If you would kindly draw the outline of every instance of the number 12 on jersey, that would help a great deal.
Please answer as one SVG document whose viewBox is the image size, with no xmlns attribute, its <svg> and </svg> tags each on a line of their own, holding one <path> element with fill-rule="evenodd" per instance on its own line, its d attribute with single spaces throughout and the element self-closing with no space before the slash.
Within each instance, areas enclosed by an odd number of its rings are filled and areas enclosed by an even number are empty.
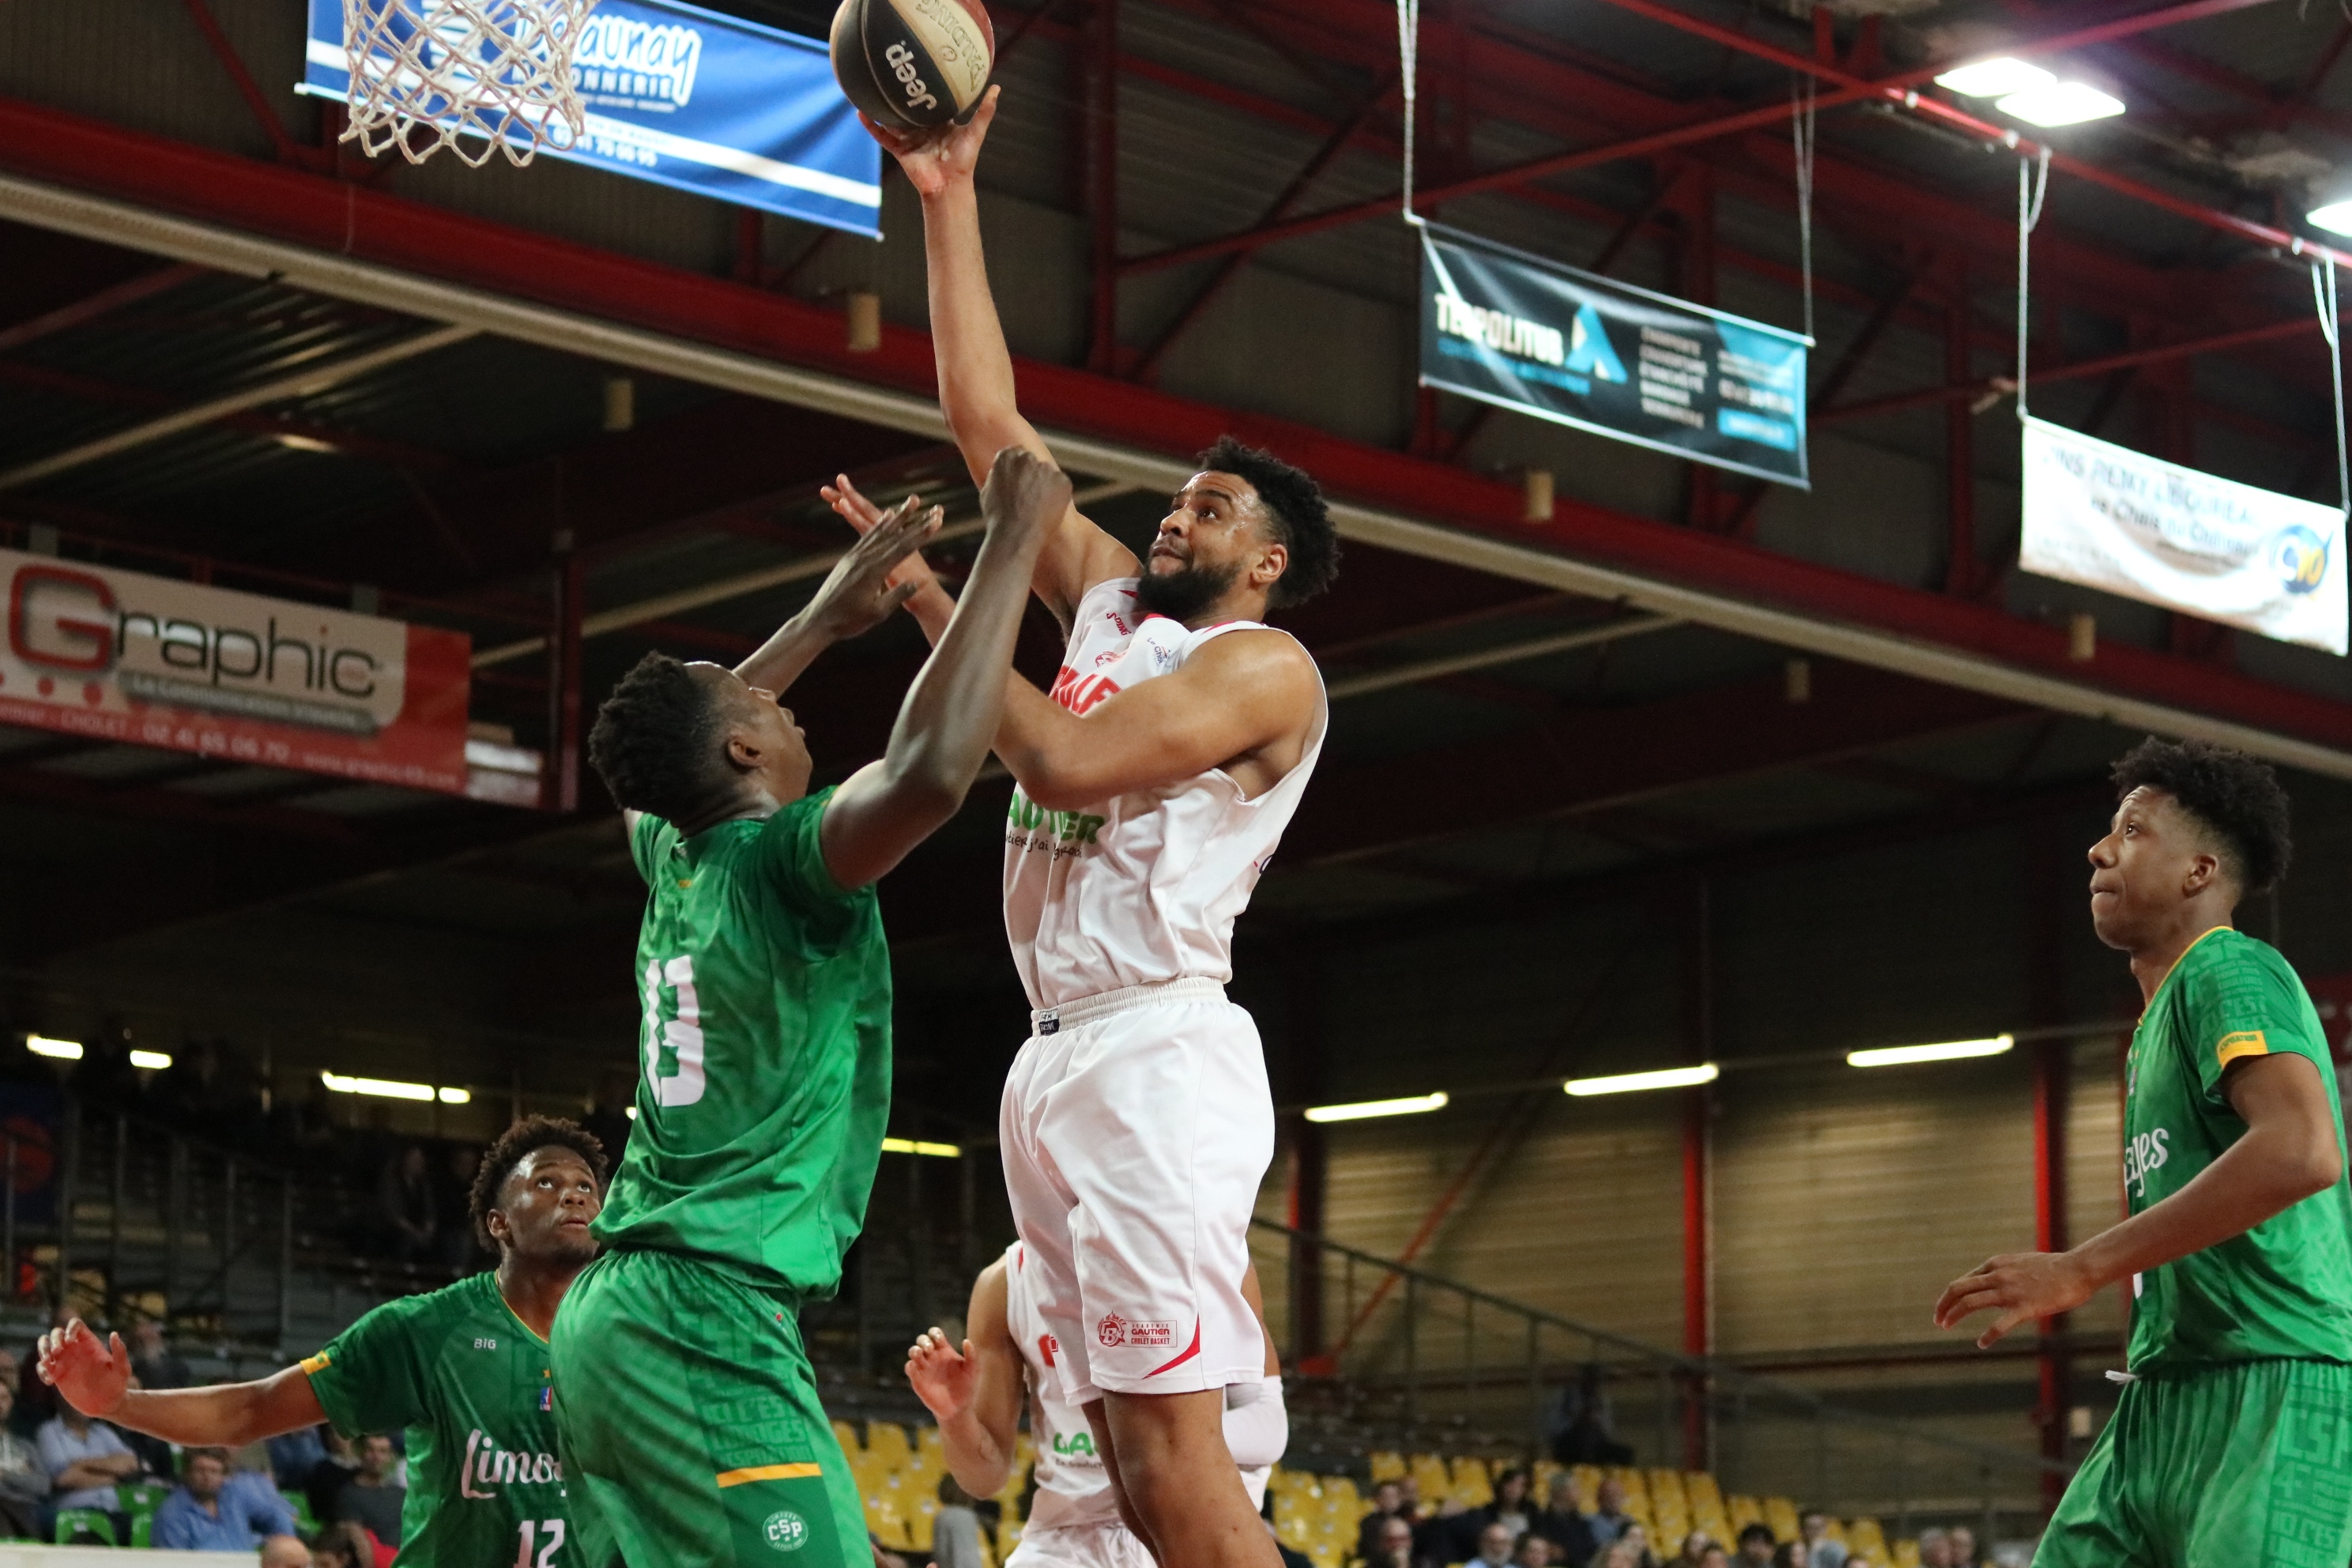
<svg viewBox="0 0 2352 1568">
<path fill-rule="evenodd" d="M 691 957 L 682 956 L 649 963 L 646 971 L 643 1006 L 643 1042 L 646 1078 L 656 1104 L 665 1107 L 688 1106 L 701 1100 L 705 1091 L 704 1036 Z M 676 996 L 675 1012 L 665 1021 L 664 992 Z M 663 1072 L 665 1053 L 674 1053 L 674 1071 Z"/>
<path fill-rule="evenodd" d="M 512 1568 L 557 1568 L 557 1556 L 566 1539 L 566 1521 L 558 1518 L 539 1521 L 522 1521 L 519 1528 L 519 1551 Z M 539 1547 L 535 1557 L 533 1551 L 535 1544 Z"/>
</svg>

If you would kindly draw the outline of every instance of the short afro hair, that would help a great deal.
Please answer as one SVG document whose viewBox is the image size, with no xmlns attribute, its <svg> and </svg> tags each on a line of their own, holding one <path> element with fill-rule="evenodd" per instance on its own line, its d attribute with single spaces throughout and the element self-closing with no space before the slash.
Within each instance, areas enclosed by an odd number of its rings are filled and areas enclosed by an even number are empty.
<svg viewBox="0 0 2352 1568">
<path fill-rule="evenodd" d="M 601 1190 L 604 1184 L 610 1163 L 601 1140 L 571 1120 L 531 1115 L 513 1122 L 484 1154 L 469 1194 L 468 1209 L 478 1239 L 486 1250 L 496 1252 L 499 1248 L 487 1226 L 488 1214 L 499 1205 L 502 1187 L 527 1155 L 541 1148 L 562 1147 L 579 1154 L 591 1169 Z"/>
<path fill-rule="evenodd" d="M 624 677 L 600 708 L 588 738 L 589 758 L 616 805 L 675 822 L 690 814 L 707 791 L 724 720 L 712 693 L 680 660 L 658 651 L 649 651 Z"/>
<path fill-rule="evenodd" d="M 2117 761 L 2112 771 L 2119 799 L 2141 786 L 2164 791 L 2220 841 L 2225 871 L 2245 895 L 2258 894 L 2274 886 L 2285 874 L 2291 857 L 2289 801 L 2269 764 L 2232 748 L 2198 740 L 2167 742 L 2149 737 Z"/>
<path fill-rule="evenodd" d="M 1305 602 L 1329 588 L 1338 575 L 1340 544 L 1319 487 L 1309 475 L 1263 449 L 1250 447 L 1227 434 L 1198 457 L 1201 470 L 1231 473 L 1247 480 L 1256 491 L 1275 526 L 1275 534 L 1288 552 L 1287 565 L 1269 593 L 1269 603 L 1278 607 Z"/>
</svg>

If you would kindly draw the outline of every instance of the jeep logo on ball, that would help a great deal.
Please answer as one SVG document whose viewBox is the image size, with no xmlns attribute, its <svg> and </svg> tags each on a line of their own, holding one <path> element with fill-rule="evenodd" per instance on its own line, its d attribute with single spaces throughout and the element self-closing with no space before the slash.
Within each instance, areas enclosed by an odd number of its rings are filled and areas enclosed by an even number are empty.
<svg viewBox="0 0 2352 1568">
<path fill-rule="evenodd" d="M 937 108 L 937 100 L 918 71 L 913 52 L 903 43 L 893 43 L 885 52 L 885 57 L 900 82 L 909 107 Z"/>
</svg>

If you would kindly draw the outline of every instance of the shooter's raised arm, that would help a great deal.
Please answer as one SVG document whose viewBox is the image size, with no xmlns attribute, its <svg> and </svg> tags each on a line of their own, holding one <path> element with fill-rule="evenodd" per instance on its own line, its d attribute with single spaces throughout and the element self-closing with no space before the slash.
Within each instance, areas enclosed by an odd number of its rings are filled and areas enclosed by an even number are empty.
<svg viewBox="0 0 2352 1568">
<path fill-rule="evenodd" d="M 929 279 L 929 303 L 942 411 L 974 479 L 983 479 L 999 450 L 1014 446 L 1049 458 L 1045 444 L 1019 411 L 1012 361 L 989 287 L 972 174 L 1002 89 L 992 87 L 970 122 L 918 135 L 900 133 L 866 121 L 867 128 L 894 157 L 922 200 Z M 1035 592 L 1066 626 L 1079 598 L 1097 583 L 1137 573 L 1135 555 L 1069 506 L 1041 552 L 1034 575 Z"/>
<path fill-rule="evenodd" d="M 842 888 L 856 888 L 877 879 L 957 811 L 980 768 L 1002 718 L 1014 639 L 1036 556 L 1055 521 L 1068 510 L 1069 480 L 1047 460 L 1015 446 L 998 453 L 981 497 L 988 531 L 973 570 L 942 636 L 903 701 L 885 756 L 853 773 L 827 804 L 820 832 L 827 869 Z"/>
</svg>

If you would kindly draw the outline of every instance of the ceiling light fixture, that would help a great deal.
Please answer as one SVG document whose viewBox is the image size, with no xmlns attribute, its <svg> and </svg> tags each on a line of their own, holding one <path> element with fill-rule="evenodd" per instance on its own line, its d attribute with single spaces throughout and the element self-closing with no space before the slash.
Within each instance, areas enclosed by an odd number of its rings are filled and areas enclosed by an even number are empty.
<svg viewBox="0 0 2352 1568">
<path fill-rule="evenodd" d="M 1994 1037 L 1912 1046 L 1856 1050 L 1847 1054 L 1848 1064 L 1861 1068 L 1995 1056 L 2010 1051 L 2015 1043 L 2012 1036 L 2005 1034 Z"/>
<path fill-rule="evenodd" d="M 173 1059 L 171 1055 L 162 1052 L 134 1048 L 129 1052 L 129 1064 L 135 1068 L 152 1070 L 163 1070 L 172 1068 Z"/>
<path fill-rule="evenodd" d="M 2313 226 L 2340 235 L 2352 236 L 2352 199 L 2341 199 L 2326 204 L 2308 212 L 2305 221 Z"/>
<path fill-rule="evenodd" d="M 2120 100 L 2086 83 L 2068 80 L 2025 89 L 2000 99 L 1993 107 L 2000 112 L 2043 128 L 2062 127 L 2123 114 L 2126 108 Z"/>
<path fill-rule="evenodd" d="M 961 1147 L 956 1144 L 885 1137 L 881 1143 L 882 1152 L 950 1158 L 960 1158 L 962 1153 Z"/>
<path fill-rule="evenodd" d="M 416 1101 L 431 1102 L 436 1097 L 436 1089 L 432 1085 L 341 1075 L 322 1070 L 320 1075 L 321 1081 L 330 1091 Z"/>
<path fill-rule="evenodd" d="M 1717 1064 L 1709 1064 L 1601 1077 L 1570 1079 L 1562 1086 L 1570 1096 L 1583 1097 L 1662 1089 L 1696 1087 L 1715 1080 L 1720 1075 Z"/>
<path fill-rule="evenodd" d="M 1444 1090 L 1428 1094 L 1309 1108 L 1303 1114 L 1310 1122 L 1324 1123 L 1423 1113 L 1444 1108 L 1450 1100 Z"/>
<path fill-rule="evenodd" d="M 81 1042 L 28 1034 L 26 1040 L 26 1047 L 31 1053 L 65 1060 L 79 1060 L 85 1055 Z"/>
<path fill-rule="evenodd" d="M 2054 84 L 2057 78 L 2045 68 L 2011 58 L 2000 57 L 1970 63 L 1937 76 L 1936 82 L 1961 95 L 1973 98 L 2001 97 Z"/>
</svg>

